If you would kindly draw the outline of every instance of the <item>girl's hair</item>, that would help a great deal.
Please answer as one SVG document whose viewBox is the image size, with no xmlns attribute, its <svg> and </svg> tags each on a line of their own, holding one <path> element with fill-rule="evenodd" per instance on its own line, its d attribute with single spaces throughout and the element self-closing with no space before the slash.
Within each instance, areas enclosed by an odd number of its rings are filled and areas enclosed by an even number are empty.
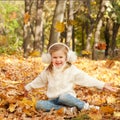
<svg viewBox="0 0 120 120">
<path fill-rule="evenodd" d="M 52 54 L 52 53 L 57 51 L 62 50 L 66 56 L 67 59 L 67 55 L 69 51 L 69 49 L 66 45 L 62 44 L 55 44 L 49 48 L 48 51 L 51 56 Z M 52 72 L 53 68 L 53 66 L 51 62 L 47 69 L 49 72 Z M 72 64 L 68 62 L 67 62 L 67 68 Z M 65 68 L 66 68 L 66 67 L 65 66 Z"/>
</svg>

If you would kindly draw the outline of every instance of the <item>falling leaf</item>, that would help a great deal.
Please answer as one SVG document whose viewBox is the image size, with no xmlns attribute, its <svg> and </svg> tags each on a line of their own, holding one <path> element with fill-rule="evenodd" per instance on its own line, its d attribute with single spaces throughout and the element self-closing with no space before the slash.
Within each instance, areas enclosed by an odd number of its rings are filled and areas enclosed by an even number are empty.
<svg viewBox="0 0 120 120">
<path fill-rule="evenodd" d="M 28 12 L 24 14 L 24 23 L 27 24 L 30 19 L 30 16 Z"/>
<path fill-rule="evenodd" d="M 58 32 L 63 32 L 65 30 L 65 26 L 64 22 L 61 22 L 57 21 L 55 25 L 55 30 Z"/>
</svg>

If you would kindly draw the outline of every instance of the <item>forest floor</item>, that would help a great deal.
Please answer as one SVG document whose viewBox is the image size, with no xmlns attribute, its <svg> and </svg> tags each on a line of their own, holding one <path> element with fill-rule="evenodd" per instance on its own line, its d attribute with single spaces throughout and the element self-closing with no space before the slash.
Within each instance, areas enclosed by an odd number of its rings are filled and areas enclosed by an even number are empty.
<svg viewBox="0 0 120 120">
<path fill-rule="evenodd" d="M 10 56 L 6 55 L 1 55 L 0 58 L 0 120 L 120 120 L 120 91 L 119 89 L 117 93 L 112 93 L 108 91 L 100 90 L 99 90 L 95 88 L 88 88 L 77 86 L 75 88 L 77 95 L 78 98 L 87 102 L 91 104 L 100 106 L 100 110 L 90 109 L 92 110 L 84 110 L 78 111 L 74 114 L 70 114 L 66 115 L 61 112 L 63 111 L 57 111 L 51 110 L 50 112 L 36 111 L 34 107 L 35 104 L 37 100 L 43 99 L 47 99 L 46 95 L 45 94 L 46 88 L 38 89 L 31 91 L 27 97 L 24 96 L 24 85 L 33 80 L 43 69 L 46 65 L 42 63 L 41 62 L 41 58 L 39 57 L 30 57 L 26 59 L 21 56 L 14 55 Z M 102 81 L 109 82 L 113 83 L 113 85 L 120 89 L 120 61 L 118 60 L 98 60 L 96 61 L 85 58 L 78 58 L 77 62 L 75 64 L 76 66 L 86 72 L 90 75 Z"/>
</svg>

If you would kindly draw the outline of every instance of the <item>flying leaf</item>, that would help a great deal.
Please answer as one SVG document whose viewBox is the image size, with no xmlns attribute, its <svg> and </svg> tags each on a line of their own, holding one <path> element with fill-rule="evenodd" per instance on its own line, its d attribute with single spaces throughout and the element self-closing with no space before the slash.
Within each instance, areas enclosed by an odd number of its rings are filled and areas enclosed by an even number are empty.
<svg viewBox="0 0 120 120">
<path fill-rule="evenodd" d="M 58 32 L 63 32 L 65 30 L 65 26 L 64 22 L 61 22 L 57 21 L 55 25 L 55 30 Z"/>
<path fill-rule="evenodd" d="M 24 19 L 24 23 L 27 24 L 30 19 L 30 16 L 28 12 L 26 14 L 25 12 Z"/>
</svg>

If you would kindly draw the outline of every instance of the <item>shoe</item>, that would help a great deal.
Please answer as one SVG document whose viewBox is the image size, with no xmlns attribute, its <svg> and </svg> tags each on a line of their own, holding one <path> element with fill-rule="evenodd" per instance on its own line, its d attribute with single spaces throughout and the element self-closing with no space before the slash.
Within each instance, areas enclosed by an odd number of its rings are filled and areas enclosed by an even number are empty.
<svg viewBox="0 0 120 120">
<path fill-rule="evenodd" d="M 101 108 L 99 106 L 89 105 L 89 103 L 85 103 L 84 107 L 83 108 L 84 110 L 88 110 L 93 109 L 99 110 Z"/>
<path fill-rule="evenodd" d="M 58 115 L 76 115 L 77 113 L 77 108 L 75 107 L 63 107 L 57 110 L 56 111 Z"/>
<path fill-rule="evenodd" d="M 66 108 L 65 106 L 64 110 L 64 114 L 69 115 L 76 115 L 77 113 L 77 108 L 75 107 L 68 107 Z"/>
</svg>

